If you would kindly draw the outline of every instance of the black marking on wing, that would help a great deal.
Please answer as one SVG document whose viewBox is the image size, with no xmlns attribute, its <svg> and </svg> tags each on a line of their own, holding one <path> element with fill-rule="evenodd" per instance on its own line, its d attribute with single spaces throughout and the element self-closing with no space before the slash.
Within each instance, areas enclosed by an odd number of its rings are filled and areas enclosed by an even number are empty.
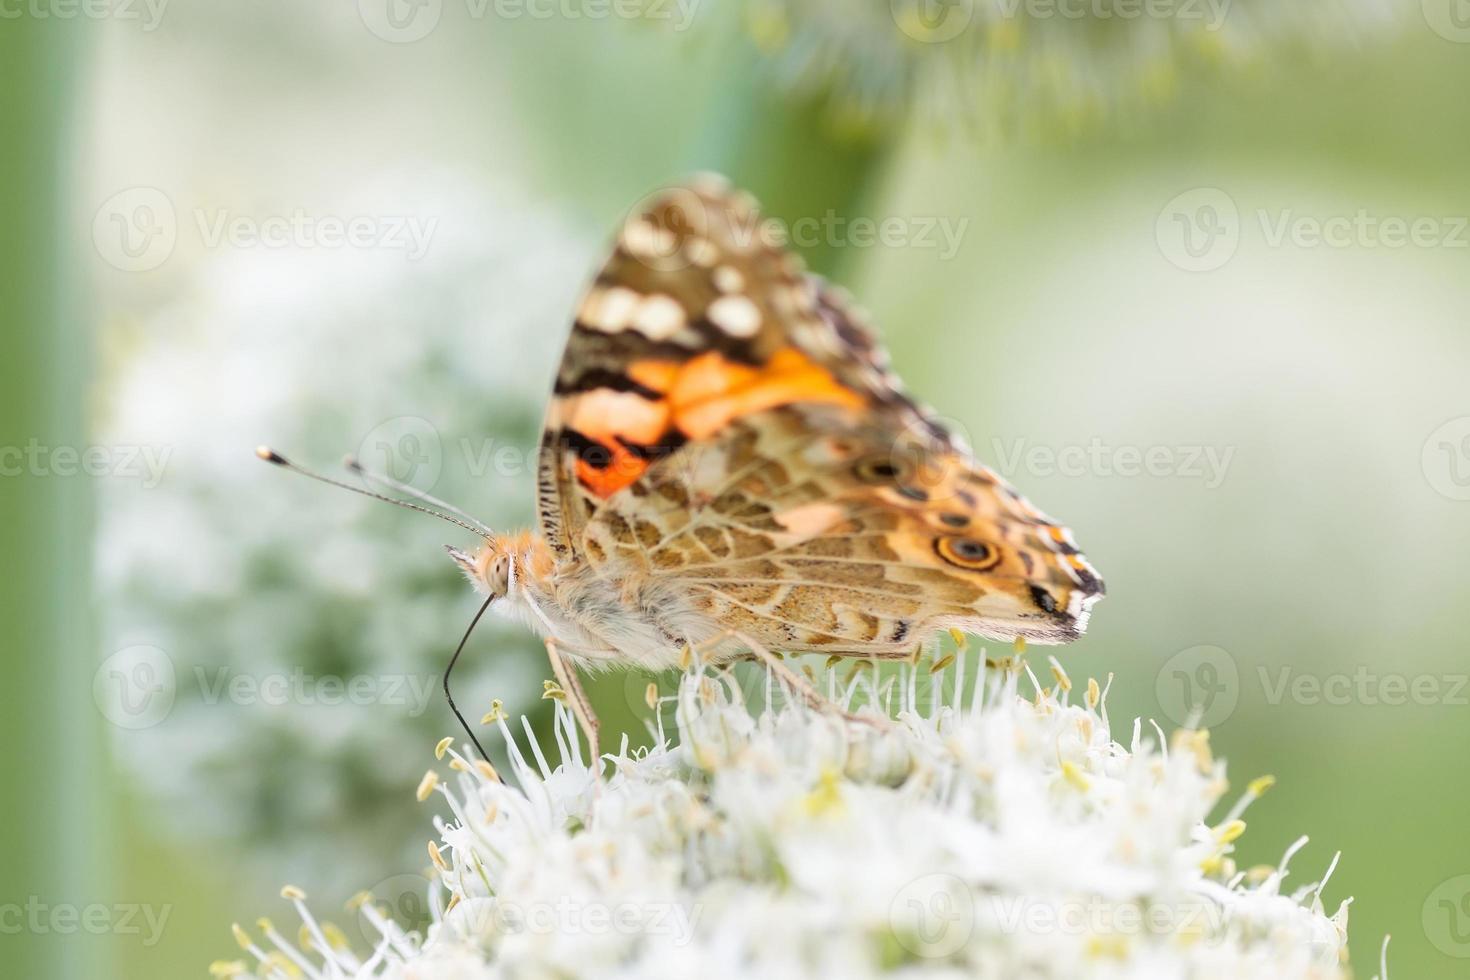
<svg viewBox="0 0 1470 980">
<path fill-rule="evenodd" d="M 573 379 L 558 377 L 554 392 L 558 395 L 566 395 L 600 389 L 608 389 L 620 392 L 631 392 L 651 401 L 658 401 L 663 397 L 660 393 L 638 382 L 622 372 L 605 368 L 592 368 L 584 371 Z"/>
</svg>

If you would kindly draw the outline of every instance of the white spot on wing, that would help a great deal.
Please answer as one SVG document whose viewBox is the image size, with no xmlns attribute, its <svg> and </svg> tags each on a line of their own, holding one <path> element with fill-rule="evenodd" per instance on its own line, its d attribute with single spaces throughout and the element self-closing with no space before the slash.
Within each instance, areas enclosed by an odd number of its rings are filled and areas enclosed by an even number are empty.
<svg viewBox="0 0 1470 980">
<path fill-rule="evenodd" d="M 709 306 L 707 315 L 711 322 L 725 332 L 737 338 L 748 338 L 753 336 L 759 331 L 762 318 L 759 310 L 748 297 L 737 295 L 728 295 L 720 298 Z"/>
<path fill-rule="evenodd" d="M 587 327 L 607 333 L 617 333 L 626 328 L 640 301 L 639 294 L 625 287 L 614 287 L 606 289 L 595 289 L 588 294 L 578 313 L 578 320 Z"/>
<path fill-rule="evenodd" d="M 655 294 L 644 299 L 634 315 L 633 324 L 634 328 L 650 339 L 656 341 L 665 340 L 677 334 L 686 324 L 685 312 L 677 301 L 665 294 Z"/>
<path fill-rule="evenodd" d="M 677 246 L 677 239 L 673 233 L 645 219 L 629 223 L 625 228 L 622 240 L 623 247 L 631 254 L 642 259 L 655 258 L 664 258 L 670 255 Z"/>
<path fill-rule="evenodd" d="M 713 273 L 713 280 L 716 287 L 721 293 L 736 293 L 742 291 L 745 287 L 745 278 L 736 268 L 729 266 L 718 266 Z"/>
</svg>

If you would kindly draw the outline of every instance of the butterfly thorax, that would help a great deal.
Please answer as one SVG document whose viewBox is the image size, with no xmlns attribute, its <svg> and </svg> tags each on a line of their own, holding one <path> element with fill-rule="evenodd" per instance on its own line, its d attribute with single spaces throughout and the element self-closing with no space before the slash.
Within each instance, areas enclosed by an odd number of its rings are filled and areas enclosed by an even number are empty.
<svg viewBox="0 0 1470 980">
<path fill-rule="evenodd" d="M 664 670 L 676 664 L 680 648 L 686 643 L 697 642 L 718 628 L 705 615 L 688 604 L 675 590 L 630 566 L 616 576 L 600 574 L 582 562 L 558 562 L 542 536 L 529 531 L 490 537 L 473 556 L 455 557 L 480 593 L 495 597 L 494 607 L 504 615 L 521 622 L 542 637 L 555 640 L 567 655 L 590 666 L 618 663 Z"/>
</svg>

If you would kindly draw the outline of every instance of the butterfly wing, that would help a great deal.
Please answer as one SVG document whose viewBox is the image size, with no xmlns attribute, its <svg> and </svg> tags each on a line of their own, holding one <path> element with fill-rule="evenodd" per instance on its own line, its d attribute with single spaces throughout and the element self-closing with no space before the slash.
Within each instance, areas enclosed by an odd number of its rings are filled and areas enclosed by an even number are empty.
<svg viewBox="0 0 1470 980">
<path fill-rule="evenodd" d="M 543 529 L 554 550 L 612 575 L 644 575 L 713 622 L 782 649 L 902 655 L 926 632 L 951 626 L 998 638 L 1062 642 L 1078 636 L 1103 585 L 1064 530 L 1035 509 L 904 394 L 881 346 L 840 294 L 804 272 L 749 200 L 709 181 L 662 194 L 634 213 L 581 307 L 557 382 L 542 448 L 541 499 Z"/>
<path fill-rule="evenodd" d="M 835 400 L 858 408 L 862 398 L 803 352 L 791 333 L 815 315 L 809 287 L 797 259 L 780 251 L 748 195 L 732 193 L 720 178 L 709 177 L 653 195 L 630 213 L 607 261 L 581 300 L 548 409 L 540 452 L 538 510 L 543 532 L 558 557 L 575 555 L 582 529 L 600 505 L 689 442 L 712 436 L 728 418 L 794 399 Z"/>
</svg>

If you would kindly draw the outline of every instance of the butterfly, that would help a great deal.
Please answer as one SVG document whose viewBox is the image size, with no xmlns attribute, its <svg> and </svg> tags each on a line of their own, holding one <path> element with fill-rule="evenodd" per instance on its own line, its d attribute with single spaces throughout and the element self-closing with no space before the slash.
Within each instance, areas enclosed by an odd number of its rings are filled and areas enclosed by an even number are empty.
<svg viewBox="0 0 1470 980">
<path fill-rule="evenodd" d="M 776 652 L 899 659 L 944 629 L 1045 645 L 1079 637 L 1104 586 L 1066 528 L 1052 521 L 973 455 L 959 437 L 905 392 L 872 328 L 843 292 L 813 275 L 784 247 L 780 226 L 762 216 L 754 200 L 713 175 L 650 195 L 628 214 L 609 257 L 580 301 L 546 413 L 537 466 L 537 528 L 507 535 L 441 514 L 484 538 L 475 551 L 447 550 L 489 605 L 519 619 L 545 641 L 554 674 L 598 760 L 598 724 L 577 670 L 621 665 L 660 671 L 682 665 L 694 651 L 708 664 L 755 656 L 808 697 L 821 697 Z"/>
</svg>

